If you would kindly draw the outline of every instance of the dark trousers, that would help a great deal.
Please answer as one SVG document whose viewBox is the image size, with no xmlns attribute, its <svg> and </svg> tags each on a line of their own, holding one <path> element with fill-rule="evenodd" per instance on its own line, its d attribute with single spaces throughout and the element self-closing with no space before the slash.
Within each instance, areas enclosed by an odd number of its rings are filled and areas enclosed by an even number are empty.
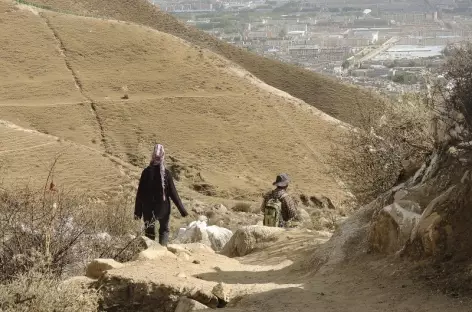
<svg viewBox="0 0 472 312">
<path fill-rule="evenodd" d="M 169 234 L 169 224 L 170 216 L 166 216 L 166 217 L 157 220 L 153 219 L 145 221 L 145 236 L 152 240 L 155 240 L 156 236 L 155 229 L 156 221 L 160 222 L 159 223 L 159 231 L 158 229 L 159 237 L 159 243 L 163 245 L 167 245 L 168 238 Z"/>
</svg>

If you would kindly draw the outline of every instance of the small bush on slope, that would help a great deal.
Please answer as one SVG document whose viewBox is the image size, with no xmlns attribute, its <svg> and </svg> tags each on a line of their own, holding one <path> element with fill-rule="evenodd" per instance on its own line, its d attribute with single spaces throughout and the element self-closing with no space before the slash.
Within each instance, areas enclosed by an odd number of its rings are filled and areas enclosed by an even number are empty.
<svg viewBox="0 0 472 312">
<path fill-rule="evenodd" d="M 332 162 L 340 169 L 342 178 L 347 183 L 348 187 L 354 194 L 360 204 L 368 203 L 415 171 L 424 158 L 432 151 L 435 143 L 434 133 L 430 129 L 435 116 L 424 97 L 420 95 L 406 95 L 396 103 L 385 105 L 381 119 L 376 118 L 378 111 L 371 112 L 364 106 L 358 104 L 358 108 L 363 118 L 363 124 L 362 129 L 370 129 L 370 131 L 356 129 L 348 132 L 343 136 L 333 138 L 335 144 L 331 157 Z"/>
</svg>

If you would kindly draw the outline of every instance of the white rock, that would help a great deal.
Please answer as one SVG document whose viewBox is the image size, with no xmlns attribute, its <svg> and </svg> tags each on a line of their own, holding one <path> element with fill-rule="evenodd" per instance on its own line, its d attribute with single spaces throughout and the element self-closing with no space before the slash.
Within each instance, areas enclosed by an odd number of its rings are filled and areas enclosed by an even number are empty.
<svg viewBox="0 0 472 312">
<path fill-rule="evenodd" d="M 185 230 L 181 230 L 178 235 L 174 242 L 179 244 L 200 243 L 204 244 L 208 246 L 217 251 L 221 250 L 224 246 L 230 239 L 233 233 L 229 230 L 225 228 L 214 225 L 210 226 L 207 226 L 207 222 L 202 218 L 202 220 L 194 221 L 189 224 Z"/>
<path fill-rule="evenodd" d="M 124 267 L 124 265 L 112 259 L 95 259 L 87 266 L 86 271 L 86 276 L 90 278 L 94 278 L 97 279 L 101 277 L 105 271 L 113 269 L 116 269 Z"/>
</svg>

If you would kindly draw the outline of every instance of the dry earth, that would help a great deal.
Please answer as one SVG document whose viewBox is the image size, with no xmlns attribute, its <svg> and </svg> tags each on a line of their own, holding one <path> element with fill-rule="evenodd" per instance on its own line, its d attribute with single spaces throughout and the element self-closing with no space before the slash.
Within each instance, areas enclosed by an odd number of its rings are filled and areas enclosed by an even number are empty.
<svg viewBox="0 0 472 312">
<path fill-rule="evenodd" d="M 327 273 L 302 270 L 299 264 L 305 261 L 319 245 L 323 243 L 329 238 L 316 232 L 311 233 L 296 231 L 284 233 L 277 242 L 267 248 L 244 257 L 231 259 L 194 246 L 184 247 L 191 251 L 188 258 L 178 257 L 163 257 L 153 261 L 131 263 L 123 268 L 108 271 L 107 280 L 127 281 L 135 285 L 158 285 L 163 281 L 169 286 L 178 289 L 192 289 L 196 287 L 208 293 L 216 283 L 223 282 L 230 291 L 233 299 L 224 311 L 295 311 L 299 312 L 318 311 L 338 312 L 353 311 L 373 312 L 426 311 L 469 311 L 472 303 L 469 299 L 461 297 L 455 298 L 449 297 L 421 283 L 415 282 L 401 268 L 402 264 L 391 259 L 377 259 L 371 256 L 365 256 L 354 262 L 338 264 Z"/>
<path fill-rule="evenodd" d="M 373 95 L 361 89 L 343 84 L 329 78 L 296 66 L 265 58 L 253 53 L 234 47 L 192 27 L 189 27 L 178 21 L 172 16 L 159 11 L 146 0 L 83 0 L 79 1 L 65 0 L 31 0 L 30 2 L 40 5 L 44 5 L 60 12 L 69 12 L 75 14 L 92 16 L 125 21 L 147 26 L 183 39 L 200 47 L 208 49 L 237 64 L 270 85 L 303 100 L 328 114 L 346 122 L 359 126 L 363 124 L 363 117 L 358 105 L 372 108 L 380 105 Z"/>
<path fill-rule="evenodd" d="M 117 189 L 123 182 L 112 177 L 120 174 L 119 170 L 100 165 L 102 154 L 114 156 L 135 166 L 135 173 L 147 163 L 152 143 L 159 142 L 166 144 L 169 155 L 175 158 L 186 173 L 182 178 L 183 185 L 200 190 L 203 183 L 203 193 L 227 198 L 244 199 L 255 199 L 268 188 L 276 173 L 287 171 L 292 176 L 295 190 L 309 195 L 323 194 L 336 201 L 344 198 L 345 194 L 324 157 L 330 148 L 329 135 L 341 129 L 338 122 L 304 103 L 256 81 L 236 65 L 207 50 L 192 45 L 179 38 L 145 27 L 127 23 L 66 15 L 12 5 L 9 1 L 1 0 L 0 5 L 2 31 L 0 38 L 8 47 L 0 51 L 0 58 L 6 68 L 0 83 L 0 118 L 26 128 L 34 129 L 57 137 L 74 146 L 71 158 L 64 160 L 83 168 L 86 162 L 91 163 L 81 176 L 92 181 L 93 187 L 76 181 L 74 172 L 57 175 L 58 184 L 66 187 L 83 185 L 88 189 Z M 22 149 L 21 142 L 11 137 L 11 142 L 2 148 L 5 155 L 11 153 L 11 157 L 5 159 L 7 166 L 29 168 L 38 162 L 29 155 L 53 158 L 50 152 L 59 148 L 38 145 L 19 156 L 7 151 Z M 8 177 L 43 181 L 45 174 L 24 175 L 28 170 L 21 171 L 16 169 L 8 172 Z M 123 87 L 127 87 L 129 100 L 122 100 Z M 19 37 L 18 29 L 30 29 Z M 28 50 L 28 54 L 18 55 L 17 51 Z"/>
</svg>

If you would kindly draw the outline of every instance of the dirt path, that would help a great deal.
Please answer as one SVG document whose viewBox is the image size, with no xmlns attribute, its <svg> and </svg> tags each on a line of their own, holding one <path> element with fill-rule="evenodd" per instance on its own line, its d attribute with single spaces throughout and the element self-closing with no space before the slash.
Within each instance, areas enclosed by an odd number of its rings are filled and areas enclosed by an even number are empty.
<svg viewBox="0 0 472 312">
<path fill-rule="evenodd" d="M 163 283 L 176 289 L 189 288 L 198 288 L 209 292 L 217 282 L 223 282 L 230 290 L 232 301 L 224 310 L 230 312 L 242 311 L 301 312 L 321 311 L 326 312 L 442 312 L 470 312 L 472 308 L 472 300 L 463 297 L 451 298 L 427 286 L 411 280 L 406 272 L 401 270 L 402 266 L 387 259 L 366 256 L 353 263 L 338 265 L 314 274 L 300 269 L 299 262 L 307 259 L 328 237 L 322 233 L 284 233 L 275 244 L 245 257 L 233 259 L 211 252 L 204 248 L 194 248 L 187 259 L 177 258 L 161 258 L 157 260 L 131 264 L 121 269 L 108 271 L 111 278 L 138 285 L 148 284 L 148 288 L 157 287 Z M 125 300 L 135 300 L 134 296 Z"/>
<path fill-rule="evenodd" d="M 280 269 L 275 269 L 259 272 L 224 271 L 200 275 L 203 279 L 234 284 L 257 283 L 261 284 L 268 283 L 279 285 L 297 284 L 302 286 L 275 289 L 245 297 L 234 307 L 228 308 L 227 311 L 233 311 L 310 312 L 314 311 L 333 312 L 398 312 L 402 311 L 413 312 L 432 311 L 445 312 L 472 312 L 472 298 L 458 297 L 454 298 L 444 295 L 440 291 L 414 281 L 402 269 L 406 264 L 381 257 L 365 256 L 361 259 L 320 271 L 314 275 L 298 269 L 297 263 L 308 259 L 316 248 L 327 240 L 326 236 L 307 234 L 292 234 L 288 233 L 275 244 L 259 252 L 238 259 L 243 265 L 254 264 L 275 265 L 279 262 Z M 285 261 L 293 262 L 291 266 L 280 266 Z"/>
<path fill-rule="evenodd" d="M 394 312 L 407 311 L 411 312 L 434 311 L 452 311 L 459 312 L 472 310 L 472 302 L 467 298 L 453 298 L 447 297 L 422 285 L 415 284 L 406 277 L 392 277 L 385 273 L 393 269 L 391 268 L 379 272 L 378 262 L 363 264 L 359 264 L 346 267 L 336 267 L 335 270 L 326 275 L 318 274 L 309 278 L 292 273 L 274 274 L 275 282 L 280 281 L 284 279 L 291 283 L 302 283 L 302 287 L 278 289 L 244 298 L 235 308 L 228 309 L 228 311 L 270 311 L 274 312 L 291 311 L 297 311 L 310 312 L 314 311 L 337 312 Z M 235 277 L 231 282 L 244 282 L 246 278 L 242 273 L 239 277 Z"/>
</svg>

